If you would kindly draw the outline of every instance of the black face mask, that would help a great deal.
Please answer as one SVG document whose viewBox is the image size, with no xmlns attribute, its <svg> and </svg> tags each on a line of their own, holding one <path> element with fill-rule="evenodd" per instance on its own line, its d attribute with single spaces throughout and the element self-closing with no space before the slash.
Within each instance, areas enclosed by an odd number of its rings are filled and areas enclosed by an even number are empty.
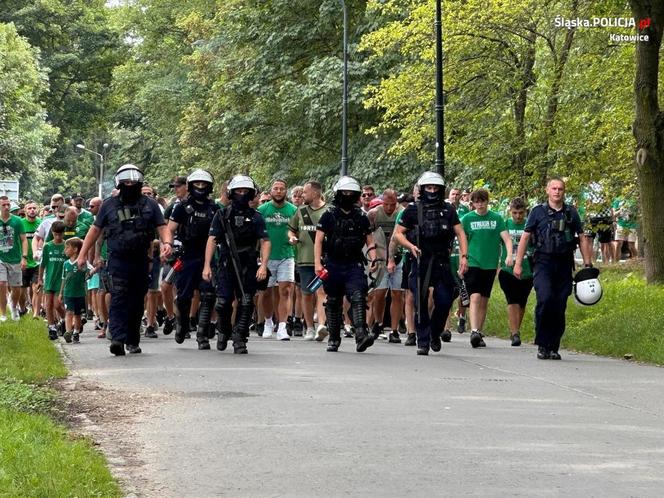
<svg viewBox="0 0 664 498">
<path fill-rule="evenodd" d="M 442 202 L 442 191 L 440 190 L 436 192 L 428 192 L 423 189 L 420 193 L 420 197 L 422 201 L 426 204 L 436 204 Z"/>
<path fill-rule="evenodd" d="M 357 195 L 353 194 L 354 195 L 349 195 L 337 194 L 335 198 L 336 204 L 341 208 L 349 212 L 357 203 L 359 199 L 360 194 L 358 191 Z"/>
<path fill-rule="evenodd" d="M 233 192 L 231 194 L 231 199 L 233 207 L 240 209 L 245 209 L 249 207 L 249 202 L 253 199 L 254 195 L 251 192 L 243 194 L 240 194 Z"/>
<path fill-rule="evenodd" d="M 130 186 L 123 183 L 121 183 L 118 187 L 120 194 L 119 194 L 121 199 L 124 203 L 131 204 L 137 202 L 141 195 L 142 184 L 138 183 Z"/>
<path fill-rule="evenodd" d="M 207 199 L 210 193 L 210 187 L 206 187 L 202 189 L 194 187 L 190 190 L 191 195 L 194 199 L 194 200 L 199 202 L 201 203 Z"/>
</svg>

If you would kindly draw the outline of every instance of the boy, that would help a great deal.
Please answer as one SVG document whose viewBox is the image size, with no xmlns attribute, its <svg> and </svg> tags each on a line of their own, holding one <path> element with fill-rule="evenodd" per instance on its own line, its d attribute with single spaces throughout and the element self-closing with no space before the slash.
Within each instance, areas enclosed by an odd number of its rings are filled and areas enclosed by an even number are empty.
<svg viewBox="0 0 664 498">
<path fill-rule="evenodd" d="M 60 303 L 55 300 L 55 294 L 59 292 L 61 284 L 62 274 L 62 270 L 65 258 L 64 249 L 64 236 L 65 226 L 63 222 L 59 221 L 54 221 L 51 227 L 51 231 L 54 239 L 44 244 L 42 251 L 42 257 L 39 269 L 38 283 L 38 287 L 43 289 L 43 295 L 47 318 L 49 339 L 54 340 L 58 339 L 56 321 L 57 315 L 64 316 L 64 311 Z"/>
<path fill-rule="evenodd" d="M 86 291 L 86 278 L 92 269 L 91 265 L 84 271 L 79 270 L 76 260 L 84 242 L 76 236 L 65 241 L 64 255 L 69 259 L 64 261 L 62 272 L 61 284 L 59 294 L 59 302 L 64 303 L 66 332 L 64 334 L 64 338 L 67 343 L 73 342 L 78 343 L 80 331 L 82 330 L 81 315 L 86 312 L 86 305 L 85 301 Z"/>
</svg>

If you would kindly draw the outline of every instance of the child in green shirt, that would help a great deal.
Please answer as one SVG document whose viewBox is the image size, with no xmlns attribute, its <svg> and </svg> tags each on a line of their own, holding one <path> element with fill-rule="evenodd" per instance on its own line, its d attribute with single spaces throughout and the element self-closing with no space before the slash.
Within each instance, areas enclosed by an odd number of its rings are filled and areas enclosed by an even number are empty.
<svg viewBox="0 0 664 498">
<path fill-rule="evenodd" d="M 80 332 L 82 329 L 81 316 L 86 310 L 85 298 L 87 289 L 86 284 L 86 280 L 94 268 L 90 265 L 84 270 L 78 269 L 77 260 L 80 251 L 83 245 L 83 241 L 76 236 L 65 241 L 65 245 L 64 254 L 68 259 L 64 262 L 62 271 L 61 284 L 59 294 L 59 301 L 64 303 L 65 315 L 65 329 L 64 338 L 67 343 L 73 342 L 78 343 L 80 338 Z"/>
<path fill-rule="evenodd" d="M 46 310 L 49 340 L 57 340 L 57 329 L 56 322 L 58 318 L 64 316 L 64 310 L 60 302 L 54 298 L 61 288 L 62 268 L 65 260 L 64 249 L 64 233 L 65 227 L 62 221 L 57 221 L 52 224 L 51 230 L 54 239 L 43 246 L 41 263 L 39 268 L 38 285 L 43 291 L 44 306 Z"/>
</svg>

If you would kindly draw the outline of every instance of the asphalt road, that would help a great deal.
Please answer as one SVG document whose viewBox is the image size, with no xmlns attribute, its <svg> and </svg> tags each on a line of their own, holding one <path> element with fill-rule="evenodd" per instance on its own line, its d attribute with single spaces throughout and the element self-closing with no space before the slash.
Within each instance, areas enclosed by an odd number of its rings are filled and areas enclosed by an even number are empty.
<svg viewBox="0 0 664 498">
<path fill-rule="evenodd" d="M 143 354 L 116 358 L 108 354 L 108 342 L 85 332 L 80 345 L 62 345 L 71 362 L 74 389 L 85 399 L 86 391 L 98 393 L 105 417 L 95 416 L 90 430 L 110 459 L 115 474 L 138 496 L 181 497 L 235 496 L 257 497 L 270 496 L 584 496 L 662 496 L 664 489 L 664 369 L 604 358 L 563 352 L 563 361 L 537 361 L 534 346 L 510 347 L 506 341 L 488 338 L 486 349 L 472 350 L 467 335 L 456 335 L 441 353 L 419 358 L 412 348 L 380 342 L 363 354 L 355 353 L 352 340 L 344 339 L 339 353 L 325 353 L 325 345 L 296 339 L 286 343 L 251 336 L 248 355 L 196 350 L 195 339 L 178 346 L 171 336 L 142 341 Z M 122 416 L 124 408 L 136 408 L 131 416 Z"/>
</svg>

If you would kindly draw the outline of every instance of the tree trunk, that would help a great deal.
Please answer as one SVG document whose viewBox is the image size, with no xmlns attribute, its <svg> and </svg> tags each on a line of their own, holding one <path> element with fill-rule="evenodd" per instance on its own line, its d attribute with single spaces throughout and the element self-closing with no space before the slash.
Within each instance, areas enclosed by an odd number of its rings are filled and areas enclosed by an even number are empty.
<svg viewBox="0 0 664 498">
<path fill-rule="evenodd" d="M 664 192 L 664 114 L 659 110 L 658 96 L 659 54 L 662 41 L 662 31 L 664 27 L 664 2 L 660 0 L 630 0 L 633 15 L 638 26 L 640 20 L 650 18 L 650 26 L 638 32 L 649 36 L 649 41 L 638 41 L 636 49 L 635 104 L 635 116 L 633 131 L 636 142 L 636 167 L 640 190 L 646 278 L 649 283 L 664 283 L 664 218 L 661 214 L 661 199 Z"/>
</svg>

